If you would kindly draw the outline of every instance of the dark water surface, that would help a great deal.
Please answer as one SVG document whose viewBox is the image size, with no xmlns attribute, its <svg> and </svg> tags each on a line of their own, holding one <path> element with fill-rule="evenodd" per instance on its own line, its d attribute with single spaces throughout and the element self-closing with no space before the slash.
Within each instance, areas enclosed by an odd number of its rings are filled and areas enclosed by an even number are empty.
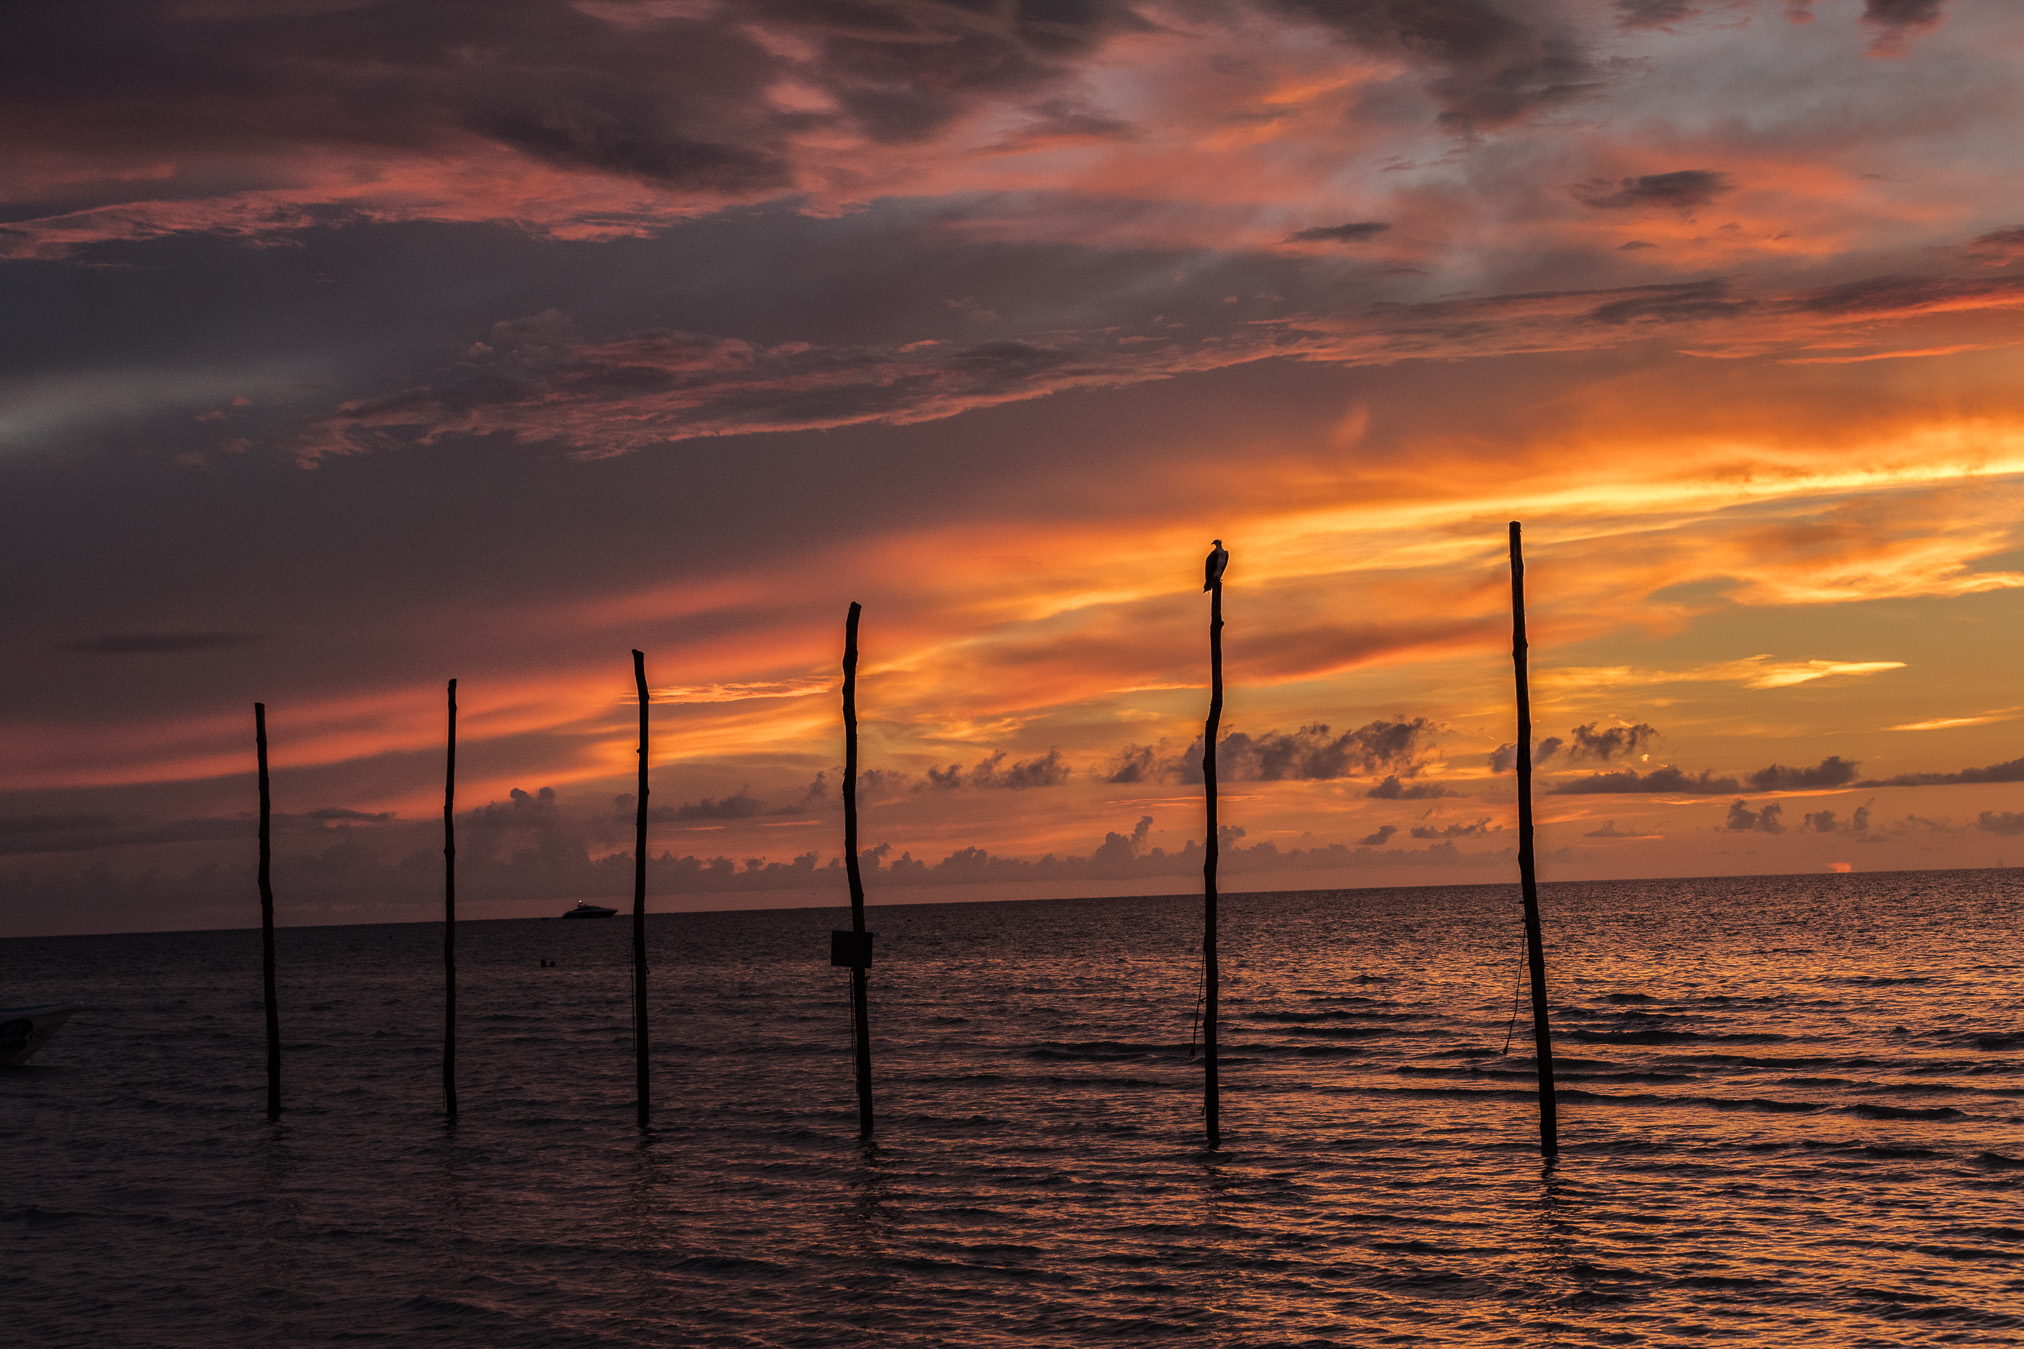
<svg viewBox="0 0 2024 1349">
<path fill-rule="evenodd" d="M 833 910 L 660 915 L 651 920 L 658 1129 L 644 1140 L 632 1124 L 626 923 L 486 922 L 461 928 L 463 1122 L 450 1132 L 438 1116 L 439 928 L 422 924 L 281 931 L 286 1118 L 264 1119 L 257 932 L 0 941 L 0 1003 L 86 1002 L 33 1067 L 0 1075 L 0 1253 L 8 1273 L 0 1340 L 22 1345 L 1025 1345 L 1155 1341 L 1235 1345 L 2024 1344 L 2024 874 L 2014 870 L 1548 886 L 1545 903 L 1562 1083 L 1563 1156 L 1548 1174 L 1538 1165 L 1526 1021 L 1502 1056 L 1521 950 L 1515 886 L 1256 895 L 1226 901 L 1225 1148 L 1200 1147 L 1198 1063 L 1188 1061 L 1199 901 L 1158 898 L 878 908 L 873 1010 L 881 1137 L 869 1150 L 855 1140 L 845 975 L 825 964 Z"/>
</svg>

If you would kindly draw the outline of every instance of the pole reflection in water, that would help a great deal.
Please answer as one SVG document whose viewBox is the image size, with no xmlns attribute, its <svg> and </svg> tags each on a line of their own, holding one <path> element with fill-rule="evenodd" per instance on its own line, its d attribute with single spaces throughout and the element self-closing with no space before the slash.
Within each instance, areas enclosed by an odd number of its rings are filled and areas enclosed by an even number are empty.
<svg viewBox="0 0 2024 1349">
<path fill-rule="evenodd" d="M 1225 897 L 1224 1057 L 1240 1064 L 1235 1151 L 1202 1152 L 1200 1070 L 1185 1051 L 1200 903 L 1186 898 L 882 907 L 880 1146 L 860 1150 L 838 982 L 811 975 L 841 910 L 668 914 L 654 936 L 683 955 L 653 975 L 681 1103 L 642 1146 L 628 1086 L 629 935 L 624 924 L 475 922 L 459 928 L 461 1122 L 452 1143 L 441 1128 L 439 932 L 431 925 L 287 930 L 294 1096 L 279 1127 L 244 1106 L 261 1072 L 259 994 L 220 968 L 258 969 L 258 931 L 0 942 L 18 996 L 51 1000 L 91 968 L 94 1015 L 9 1083 L 0 1140 L 12 1167 L 0 1214 L 30 1228 L 38 1259 L 13 1265 L 8 1334 L 18 1343 L 337 1343 L 1029 1345 L 1167 1335 L 1203 1343 L 1658 1344 L 1744 1327 L 1754 1347 L 2015 1342 L 2024 1324 L 2014 1271 L 2023 1266 L 2024 965 L 2013 953 L 2024 879 L 2008 871 L 1546 886 L 1566 976 L 1554 989 L 1566 1142 L 1552 1174 L 1537 1172 L 1530 1065 L 1501 1057 L 1520 919 L 1505 887 Z"/>
</svg>

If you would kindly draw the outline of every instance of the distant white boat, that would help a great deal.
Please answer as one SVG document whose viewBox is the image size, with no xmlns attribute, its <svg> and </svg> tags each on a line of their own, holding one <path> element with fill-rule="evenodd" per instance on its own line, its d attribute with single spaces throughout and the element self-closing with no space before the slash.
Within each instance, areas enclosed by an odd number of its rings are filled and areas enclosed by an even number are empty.
<svg viewBox="0 0 2024 1349">
<path fill-rule="evenodd" d="M 618 911 L 614 908 L 596 905 L 580 900 L 574 909 L 562 915 L 563 919 L 578 919 L 609 918 L 615 916 Z"/>
<path fill-rule="evenodd" d="M 53 1004 L 14 1008 L 0 1008 L 0 1067 L 11 1067 L 25 1064 L 81 1006 L 76 1004 Z"/>
</svg>

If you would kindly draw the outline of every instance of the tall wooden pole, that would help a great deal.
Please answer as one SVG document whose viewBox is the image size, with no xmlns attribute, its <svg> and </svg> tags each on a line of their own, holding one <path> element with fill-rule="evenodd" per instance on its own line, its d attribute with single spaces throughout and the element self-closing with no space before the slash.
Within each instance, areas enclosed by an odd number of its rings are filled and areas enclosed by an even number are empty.
<svg viewBox="0 0 2024 1349">
<path fill-rule="evenodd" d="M 639 715 L 638 777 L 634 858 L 635 862 L 632 949 L 633 973 L 633 1014 L 635 1033 L 637 1106 L 638 1123 L 643 1129 L 649 1125 L 650 1111 L 649 1081 L 649 1038 L 645 918 L 649 779 L 649 691 L 642 652 L 636 649 L 632 653 L 636 681 Z"/>
<path fill-rule="evenodd" d="M 861 1137 L 870 1138 L 874 1127 L 870 1045 L 868 1025 L 868 940 L 866 936 L 865 901 L 859 860 L 857 786 L 858 752 L 856 685 L 860 604 L 852 601 L 846 623 L 842 700 L 845 729 L 844 848 L 852 911 L 852 929 L 858 944 L 858 954 L 851 964 L 851 993 L 854 1031 L 855 1081 Z"/>
<path fill-rule="evenodd" d="M 1519 862 L 1531 989 L 1542 1154 L 1549 1159 L 1557 1155 L 1557 1110 L 1542 931 L 1537 895 L 1532 798 L 1532 736 L 1520 522 L 1511 521 L 1509 531 L 1513 613 L 1513 657 L 1516 687 Z"/>
<path fill-rule="evenodd" d="M 280 1080 L 281 1057 L 277 999 L 273 893 L 271 881 L 271 807 L 267 741 L 264 704 L 256 702 L 255 709 L 259 807 L 259 840 L 258 885 L 261 898 L 267 1081 L 267 1112 L 270 1118 L 278 1118 L 281 1111 Z"/>
<path fill-rule="evenodd" d="M 456 1119 L 458 1111 L 456 1087 L 456 1003 L 457 997 L 455 955 L 456 920 L 455 899 L 454 793 L 456 758 L 457 679 L 450 679 L 447 686 L 447 739 L 445 801 L 443 810 L 445 877 L 443 962 L 445 975 L 444 1034 L 442 1073 L 446 1115 L 452 1122 Z"/>
<path fill-rule="evenodd" d="M 1213 579 L 1210 627 L 1211 699 L 1204 735 L 1203 770 L 1205 788 L 1206 826 L 1204 878 L 1203 991 L 1204 1103 L 1206 1135 L 1211 1148 L 1220 1145 L 1220 1095 L 1218 1053 L 1219 966 L 1217 942 L 1219 837 L 1216 750 L 1223 704 L 1222 647 L 1222 581 L 1219 573 Z"/>
</svg>

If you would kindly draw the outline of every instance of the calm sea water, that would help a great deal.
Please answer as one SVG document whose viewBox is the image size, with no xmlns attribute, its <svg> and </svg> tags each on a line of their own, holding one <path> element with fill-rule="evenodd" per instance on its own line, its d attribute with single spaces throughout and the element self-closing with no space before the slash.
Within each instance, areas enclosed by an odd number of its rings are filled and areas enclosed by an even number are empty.
<svg viewBox="0 0 2024 1349">
<path fill-rule="evenodd" d="M 1188 1059 L 1199 901 L 1183 898 L 877 908 L 872 1008 L 881 1128 L 875 1148 L 855 1139 L 845 975 L 826 966 L 830 910 L 661 915 L 651 919 L 657 1129 L 643 1138 L 632 1122 L 626 923 L 474 922 L 461 930 L 463 1122 L 446 1130 L 437 1099 L 439 928 L 423 924 L 281 931 L 286 1116 L 264 1119 L 257 932 L 0 941 L 0 1001 L 88 1003 L 31 1068 L 0 1075 L 0 1249 L 8 1274 L 0 1340 L 24 1345 L 1029 1345 L 1130 1341 L 1248 1345 L 1852 1345 L 2024 1343 L 2024 872 L 1951 872 L 1553 886 L 1544 895 L 1562 1080 L 1563 1156 L 1541 1171 L 1525 1019 L 1503 1053 L 1522 950 L 1515 887 L 1248 895 L 1226 901 L 1225 1147 L 1201 1147 L 1198 1063 Z"/>
</svg>

